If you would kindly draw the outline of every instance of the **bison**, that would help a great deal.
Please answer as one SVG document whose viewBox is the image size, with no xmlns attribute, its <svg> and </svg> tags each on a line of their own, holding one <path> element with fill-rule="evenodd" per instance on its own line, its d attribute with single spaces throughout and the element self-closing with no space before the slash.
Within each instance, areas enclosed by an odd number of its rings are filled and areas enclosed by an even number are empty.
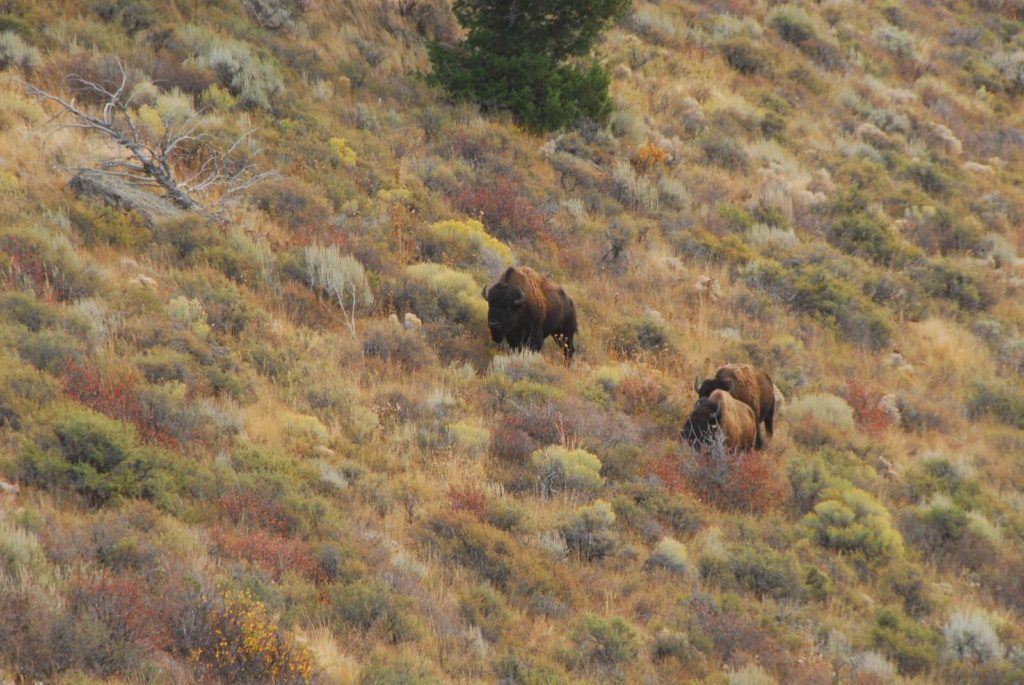
<svg viewBox="0 0 1024 685">
<path fill-rule="evenodd" d="M 504 339 L 514 351 L 526 346 L 535 351 L 541 351 L 545 337 L 553 336 L 563 349 L 567 363 L 575 353 L 573 338 L 577 331 L 576 309 L 573 301 L 563 289 L 529 267 L 509 267 L 495 284 L 484 288 L 482 294 L 489 304 L 488 324 L 493 341 L 498 344 Z"/>
<path fill-rule="evenodd" d="M 773 435 L 773 424 L 775 409 L 775 394 L 773 381 L 767 373 L 745 364 L 731 364 L 719 368 L 714 377 L 701 382 L 699 376 L 695 381 L 694 387 L 698 397 L 709 397 L 715 389 L 725 390 L 734 398 L 746 404 L 753 410 L 758 427 L 757 440 L 757 447 L 761 448 L 763 443 L 759 424 L 764 423 L 765 431 L 769 437 Z"/>
<path fill-rule="evenodd" d="M 725 448 L 732 450 L 748 450 L 758 445 L 759 433 L 753 409 L 724 390 L 716 389 L 707 397 L 699 397 L 681 431 L 682 438 L 696 449 L 714 446 L 719 439 L 723 439 Z"/>
</svg>

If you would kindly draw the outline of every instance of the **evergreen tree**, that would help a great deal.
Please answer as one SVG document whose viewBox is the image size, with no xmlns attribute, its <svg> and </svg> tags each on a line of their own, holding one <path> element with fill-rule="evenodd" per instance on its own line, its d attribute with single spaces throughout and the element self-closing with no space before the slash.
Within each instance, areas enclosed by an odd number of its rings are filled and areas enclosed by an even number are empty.
<svg viewBox="0 0 1024 685">
<path fill-rule="evenodd" d="M 454 13 L 468 33 L 466 40 L 454 47 L 434 43 L 430 45 L 431 82 L 444 88 L 455 97 L 480 103 L 486 110 L 507 109 L 527 128 L 540 131 L 558 129 L 584 116 L 603 122 L 612 111 L 608 94 L 609 76 L 602 67 L 586 58 L 603 28 L 627 9 L 631 0 L 455 0 Z"/>
</svg>

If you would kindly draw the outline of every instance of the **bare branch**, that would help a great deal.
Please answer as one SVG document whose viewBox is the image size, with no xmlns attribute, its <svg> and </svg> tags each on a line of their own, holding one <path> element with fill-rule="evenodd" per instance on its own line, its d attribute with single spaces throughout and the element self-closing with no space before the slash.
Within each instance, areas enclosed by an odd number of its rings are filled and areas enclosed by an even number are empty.
<svg viewBox="0 0 1024 685">
<path fill-rule="evenodd" d="M 99 117 L 83 109 L 74 98 L 68 99 L 48 92 L 29 83 L 20 82 L 27 92 L 42 101 L 55 104 L 59 109 L 44 125 L 57 130 L 67 128 L 97 132 L 128 152 L 128 159 L 110 159 L 99 162 L 98 173 L 126 179 L 137 185 L 161 188 L 169 200 L 182 209 L 197 211 L 222 219 L 226 202 L 276 173 L 272 172 L 255 172 L 251 160 L 260 150 L 243 150 L 256 131 L 248 130 L 239 135 L 225 150 L 210 143 L 211 136 L 200 130 L 203 123 L 201 110 L 178 125 L 168 124 L 158 140 L 138 125 L 129 103 L 129 75 L 122 62 L 116 60 L 121 79 L 113 91 L 103 84 L 72 74 L 64 79 L 71 89 L 93 93 L 104 101 Z M 194 163 L 178 158 L 179 152 L 186 145 L 195 145 L 194 159 L 202 160 L 186 179 L 180 180 L 177 176 L 180 166 L 193 167 Z M 200 198 L 217 191 L 220 195 L 212 206 L 205 206 Z M 63 120 L 66 114 L 70 116 L 70 121 Z"/>
</svg>

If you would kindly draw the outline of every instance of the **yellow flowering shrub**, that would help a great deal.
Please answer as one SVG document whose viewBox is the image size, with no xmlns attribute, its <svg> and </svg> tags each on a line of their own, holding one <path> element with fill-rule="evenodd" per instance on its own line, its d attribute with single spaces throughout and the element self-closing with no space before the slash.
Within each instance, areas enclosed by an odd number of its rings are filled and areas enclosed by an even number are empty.
<svg viewBox="0 0 1024 685">
<path fill-rule="evenodd" d="M 217 678 L 229 683 L 245 683 L 268 682 L 277 684 L 310 683 L 312 678 L 312 658 L 308 650 L 282 631 L 263 604 L 246 591 L 228 591 L 223 595 L 222 603 L 211 603 L 206 616 L 209 639 L 207 643 L 193 649 L 191 655 L 192 659 L 206 667 Z"/>
<path fill-rule="evenodd" d="M 332 137 L 329 141 L 329 143 L 336 153 L 341 164 L 346 167 L 354 167 L 357 161 L 357 157 L 356 153 L 348 144 L 344 138 L 336 137 Z"/>
<path fill-rule="evenodd" d="M 440 221 L 430 225 L 421 237 L 421 249 L 426 256 L 435 261 L 465 266 L 479 264 L 497 270 L 512 263 L 513 255 L 509 247 L 488 233 L 480 221 L 470 219 L 462 221 L 452 220 Z"/>
</svg>

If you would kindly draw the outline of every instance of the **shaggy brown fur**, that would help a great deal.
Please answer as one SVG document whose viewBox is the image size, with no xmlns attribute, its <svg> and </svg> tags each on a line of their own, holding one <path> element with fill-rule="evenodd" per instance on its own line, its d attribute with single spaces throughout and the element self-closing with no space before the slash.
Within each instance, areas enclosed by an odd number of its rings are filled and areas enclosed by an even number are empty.
<svg viewBox="0 0 1024 685">
<path fill-rule="evenodd" d="M 711 392 L 708 398 L 699 398 L 681 431 L 682 437 L 696 449 L 713 445 L 719 433 L 724 437 L 725 448 L 732 450 L 748 450 L 757 447 L 758 433 L 757 424 L 753 410 L 750 406 L 736 399 L 724 390 L 718 389 Z"/>
<path fill-rule="evenodd" d="M 773 436 L 773 424 L 775 409 L 774 385 L 769 375 L 765 372 L 745 364 L 729 364 L 718 369 L 714 377 L 701 383 L 699 377 L 695 383 L 695 389 L 699 397 L 709 397 L 713 391 L 719 389 L 727 391 L 736 399 L 748 405 L 754 412 L 758 426 L 758 447 L 763 446 L 760 431 L 760 423 L 764 423 L 765 431 L 769 436 Z"/>
<path fill-rule="evenodd" d="M 488 324 L 493 340 L 497 343 L 505 339 L 514 350 L 526 345 L 537 351 L 541 350 L 546 336 L 554 336 L 563 349 L 567 360 L 572 358 L 575 351 L 573 338 L 577 331 L 575 304 L 563 289 L 529 267 L 508 267 L 497 283 L 484 289 L 483 296 L 489 303 Z"/>
</svg>

